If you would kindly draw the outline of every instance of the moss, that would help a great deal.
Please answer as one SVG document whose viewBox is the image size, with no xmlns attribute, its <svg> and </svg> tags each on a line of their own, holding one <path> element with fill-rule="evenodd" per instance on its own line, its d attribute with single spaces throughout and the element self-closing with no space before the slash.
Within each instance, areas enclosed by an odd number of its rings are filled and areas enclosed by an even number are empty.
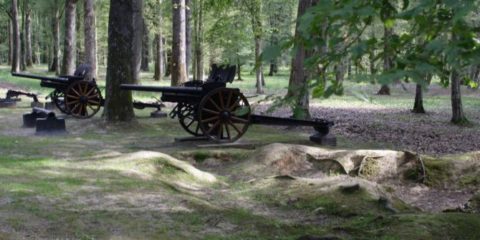
<svg viewBox="0 0 480 240">
<path fill-rule="evenodd" d="M 204 151 L 197 151 L 199 152 L 194 152 L 193 157 L 195 161 L 201 163 L 205 161 L 210 155 L 208 152 Z"/>
<path fill-rule="evenodd" d="M 266 186 L 259 191 L 254 191 L 252 197 L 256 200 L 268 204 L 269 206 L 278 207 L 282 209 L 290 209 L 292 208 L 322 215 L 328 215 L 340 217 L 351 217 L 366 214 L 384 214 L 391 213 L 393 208 L 402 210 L 411 210 L 408 206 L 399 200 L 392 203 L 383 201 L 383 202 L 369 194 L 365 189 L 361 188 L 355 191 L 346 193 L 341 189 L 326 191 L 318 191 L 315 186 L 305 185 L 297 185 L 286 183 L 270 186 Z"/>
<path fill-rule="evenodd" d="M 330 227 L 332 232 L 342 233 L 345 235 L 350 236 L 356 239 L 479 239 L 480 235 L 480 216 L 472 214 L 446 213 L 438 214 L 412 214 L 390 215 L 364 215 L 348 219 L 344 222 Z"/>
<path fill-rule="evenodd" d="M 361 168 L 358 173 L 368 178 L 369 177 L 373 177 L 378 176 L 378 171 L 379 173 L 380 167 L 378 166 L 379 162 L 374 159 L 370 157 L 367 157 L 362 163 Z"/>
<path fill-rule="evenodd" d="M 403 173 L 403 177 L 404 179 L 414 181 L 418 181 L 422 177 L 420 173 L 422 172 L 418 170 L 420 169 L 414 168 L 409 168 Z"/>
<path fill-rule="evenodd" d="M 393 222 L 392 230 L 389 234 L 390 236 L 394 236 L 398 238 L 421 239 L 480 239 L 480 216 L 471 214 L 449 213 L 441 213 L 439 214 L 405 215 L 396 217 Z"/>
<path fill-rule="evenodd" d="M 466 187 L 471 187 L 480 186 L 480 175 L 476 174 L 472 175 L 465 175 L 460 177 L 459 182 L 461 186 Z"/>
<path fill-rule="evenodd" d="M 438 187 L 442 187 L 446 184 L 451 180 L 453 175 L 452 173 L 453 165 L 450 161 L 442 159 L 427 158 L 423 158 L 424 162 L 426 175 L 425 184 L 429 186 Z"/>
<path fill-rule="evenodd" d="M 162 162 L 157 162 L 156 165 L 158 173 L 164 175 L 174 175 L 178 173 L 179 173 L 180 169 L 175 167 L 171 165 L 160 163 Z"/>
</svg>

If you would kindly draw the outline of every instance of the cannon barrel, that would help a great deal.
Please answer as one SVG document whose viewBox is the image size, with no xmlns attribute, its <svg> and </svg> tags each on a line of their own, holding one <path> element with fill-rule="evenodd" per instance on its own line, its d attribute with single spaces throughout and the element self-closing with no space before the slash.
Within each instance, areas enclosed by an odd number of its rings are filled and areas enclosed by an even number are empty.
<svg viewBox="0 0 480 240">
<path fill-rule="evenodd" d="M 19 96 L 22 95 L 33 98 L 34 102 L 39 102 L 37 94 L 30 93 L 21 91 L 12 90 L 8 90 L 6 94 L 6 97 L 7 99 L 11 99 Z"/>
<path fill-rule="evenodd" d="M 42 114 L 43 114 L 48 117 L 56 117 L 55 112 L 42 108 L 37 107 L 33 107 L 32 110 L 33 113 Z"/>
<path fill-rule="evenodd" d="M 29 74 L 20 73 L 12 72 L 12 76 L 18 77 L 22 77 L 27 78 L 36 79 L 48 81 L 60 83 L 66 83 L 69 81 L 68 78 L 60 77 L 51 77 L 41 76 Z"/>
<path fill-rule="evenodd" d="M 120 88 L 123 90 L 139 91 L 152 92 L 172 93 L 175 94 L 198 94 L 202 92 L 202 88 L 200 87 L 162 87 L 148 86 L 144 86 L 133 84 L 121 84 Z"/>
<path fill-rule="evenodd" d="M 159 111 L 163 106 L 164 108 L 164 105 L 160 103 L 147 103 L 136 101 L 133 102 L 133 107 L 137 109 L 154 108 L 158 109 Z"/>
<path fill-rule="evenodd" d="M 335 124 L 331 121 L 326 120 L 322 119 L 304 120 L 291 118 L 286 118 L 258 115 L 252 114 L 251 117 L 250 123 L 255 124 L 262 125 L 266 125 L 289 126 L 310 126 L 315 127 L 322 126 L 326 126 L 330 127 L 334 125 Z"/>
</svg>

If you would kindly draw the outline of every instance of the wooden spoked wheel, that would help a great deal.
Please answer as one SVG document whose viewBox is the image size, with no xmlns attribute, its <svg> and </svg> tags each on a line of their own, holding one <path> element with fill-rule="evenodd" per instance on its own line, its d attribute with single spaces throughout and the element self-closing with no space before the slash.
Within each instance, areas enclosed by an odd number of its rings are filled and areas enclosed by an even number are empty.
<svg viewBox="0 0 480 240">
<path fill-rule="evenodd" d="M 219 88 L 212 91 L 204 97 L 200 103 L 198 110 L 198 116 L 200 127 L 206 136 L 216 141 L 223 142 L 233 142 L 239 139 L 248 129 L 250 122 L 251 110 L 248 101 L 242 93 L 237 89 Z"/>
<path fill-rule="evenodd" d="M 66 107 L 65 100 L 65 96 L 63 91 L 58 90 L 54 90 L 51 94 L 51 98 L 53 102 L 59 111 L 63 112 L 61 113 L 69 114 L 69 113 Z"/>
<path fill-rule="evenodd" d="M 177 107 L 178 109 L 177 115 L 179 119 L 179 122 L 182 127 L 186 131 L 194 136 L 202 136 L 204 135 L 202 130 L 200 127 L 198 120 L 198 116 L 196 113 L 196 105 L 185 103 L 178 103 Z"/>
<path fill-rule="evenodd" d="M 98 88 L 93 82 L 85 81 L 79 81 L 72 84 L 65 92 L 65 104 L 68 111 L 71 115 L 77 118 L 89 118 L 96 114 L 99 111 L 103 101 L 100 90 Z"/>
</svg>

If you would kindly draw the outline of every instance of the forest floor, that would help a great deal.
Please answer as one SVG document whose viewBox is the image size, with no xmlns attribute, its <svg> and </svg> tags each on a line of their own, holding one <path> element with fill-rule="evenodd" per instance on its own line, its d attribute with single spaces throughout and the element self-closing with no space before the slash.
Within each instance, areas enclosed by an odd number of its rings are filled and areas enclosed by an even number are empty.
<svg viewBox="0 0 480 240">
<path fill-rule="evenodd" d="M 311 99 L 311 114 L 313 118 L 322 118 L 335 121 L 335 126 L 332 131 L 341 140 L 344 147 L 406 150 L 433 155 L 459 153 L 480 150 L 480 90 L 462 87 L 464 112 L 470 122 L 464 126 L 457 126 L 450 123 L 451 115 L 450 90 L 441 86 L 437 82 L 432 83 L 424 93 L 424 104 L 427 114 L 417 114 L 410 112 L 413 107 L 415 91 L 415 84 L 393 85 L 391 96 L 385 96 L 375 95 L 379 87 L 368 82 L 361 82 L 345 81 L 345 94 L 341 96 L 333 96 L 327 99 Z M 288 82 L 288 71 L 281 71 L 278 75 L 271 77 L 266 77 L 266 95 L 257 96 L 255 92 L 255 83 L 254 76 L 244 72 L 242 81 L 236 81 L 229 86 L 240 88 L 249 99 L 250 103 L 256 112 L 285 117 L 293 115 L 288 107 L 274 109 L 270 113 L 271 101 L 265 101 L 266 96 L 281 96 L 285 95 Z M 0 88 L 6 89 L 13 88 L 28 90 L 45 95 L 49 93 L 50 89 L 40 88 L 38 80 L 15 78 L 10 77 L 8 66 L 0 66 Z M 156 82 L 152 80 L 153 72 L 142 73 L 142 84 L 147 85 L 169 85 L 169 81 Z M 135 92 L 135 99 L 154 102 L 157 95 L 141 92 Z M 102 89 L 105 85 L 105 69 L 100 68 L 98 84 Z M 44 65 L 31 70 L 33 74 L 47 75 Z M 310 128 L 297 128 L 296 131 L 300 131 L 306 134 L 311 132 Z"/>
<path fill-rule="evenodd" d="M 419 116 L 408 111 L 413 101 L 413 89 L 408 93 L 395 88 L 393 97 L 370 96 L 370 100 L 362 101 L 350 94 L 325 100 L 313 100 L 313 116 L 335 120 L 334 134 L 338 137 L 338 147 L 319 147 L 308 141 L 309 129 L 297 128 L 293 129 L 252 126 L 241 142 L 253 145 L 255 149 L 198 148 L 198 142 L 175 142 L 173 138 L 187 136 L 176 121 L 171 119 L 150 119 L 148 110 L 137 111 L 138 121 L 133 124 L 106 125 L 99 116 L 86 120 L 66 118 L 68 134 L 59 136 L 35 136 L 34 129 L 21 128 L 21 115 L 30 110 L 26 98 L 16 109 L 0 109 L 0 239 L 278 239 L 480 239 L 480 158 L 478 138 L 480 114 L 475 108 L 479 105 L 478 92 L 468 90 L 464 99 L 466 114 L 473 123 L 465 128 L 449 125 L 448 91 L 440 88 L 429 90 L 426 99 L 427 115 Z M 45 94 L 34 82 L 23 81 L 15 82 L 0 69 L 0 87 L 16 87 Z M 356 84 L 352 91 L 363 94 L 374 90 L 372 86 Z M 271 94 L 283 92 L 284 82 L 269 90 Z M 269 106 L 257 103 L 255 111 L 264 112 Z M 272 114 L 288 116 L 287 109 L 278 109 Z M 149 99 L 149 95 L 136 95 L 140 98 Z M 254 94 L 251 89 L 244 90 L 250 95 Z M 236 84 L 247 84 L 248 80 Z M 2 96 L 6 89 L 0 89 Z"/>
</svg>

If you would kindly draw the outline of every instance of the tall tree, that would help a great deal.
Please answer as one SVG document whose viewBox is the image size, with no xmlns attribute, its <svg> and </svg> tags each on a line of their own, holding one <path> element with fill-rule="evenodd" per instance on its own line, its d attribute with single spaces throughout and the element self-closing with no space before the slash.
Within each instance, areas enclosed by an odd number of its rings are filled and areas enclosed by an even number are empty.
<svg viewBox="0 0 480 240">
<path fill-rule="evenodd" d="M 41 27 L 39 22 L 40 22 L 38 14 L 34 15 L 34 21 L 32 26 L 38 30 L 34 31 L 35 34 L 32 34 L 32 52 L 33 64 L 41 64 L 41 58 L 42 52 L 40 48 L 41 48 L 42 40 L 41 36 L 43 28 Z"/>
<path fill-rule="evenodd" d="M 51 72 L 55 72 L 58 76 L 60 73 L 60 66 L 59 62 L 60 54 L 60 21 L 64 12 L 59 9 L 61 8 L 59 0 L 55 0 L 53 1 L 52 12 L 53 10 L 52 17 L 52 33 L 53 45 L 52 50 L 53 48 L 53 53 L 51 59 L 51 64 L 49 68 L 50 73 Z"/>
<path fill-rule="evenodd" d="M 133 36 L 133 44 L 134 56 L 131 58 L 134 71 L 134 77 L 135 83 L 140 83 L 140 76 L 142 60 L 142 55 L 143 43 L 142 45 L 144 29 L 143 24 L 143 0 L 136 0 L 131 3 L 134 5 L 134 10 L 133 21 L 135 34 Z"/>
<path fill-rule="evenodd" d="M 158 81 L 162 79 L 165 70 L 164 51 L 164 46 L 163 42 L 164 36 L 163 38 L 162 23 L 163 23 L 161 5 L 161 0 L 157 0 L 156 2 L 157 12 L 156 32 L 154 41 L 155 43 L 155 64 L 154 79 Z"/>
<path fill-rule="evenodd" d="M 388 0 L 383 0 L 384 10 L 382 16 L 383 23 L 384 29 L 384 39 L 383 44 L 384 42 L 383 57 L 383 71 L 386 72 L 390 71 L 393 67 L 393 63 L 392 56 L 393 55 L 391 45 L 392 38 L 394 33 L 393 26 L 391 26 L 387 23 L 391 22 L 392 10 L 389 6 L 390 6 Z M 387 84 L 383 84 L 377 94 L 380 95 L 390 95 L 390 88 Z"/>
<path fill-rule="evenodd" d="M 154 76 L 154 80 L 159 81 L 162 79 L 164 72 L 164 68 L 163 49 L 163 42 L 162 35 L 158 33 L 155 36 L 154 40 L 155 48 L 154 46 L 155 51 L 154 56 L 155 61 Z"/>
<path fill-rule="evenodd" d="M 64 46 L 63 61 L 61 73 L 63 75 L 73 75 L 76 66 L 75 62 L 76 58 L 76 4 L 77 0 L 65 0 L 65 27 Z"/>
<path fill-rule="evenodd" d="M 141 71 L 149 71 L 149 53 L 150 39 L 148 27 L 146 22 L 145 18 L 143 18 L 142 23 L 143 28 L 142 47 Z"/>
<path fill-rule="evenodd" d="M 120 90 L 120 85 L 126 83 L 134 83 L 136 74 L 132 60 L 137 53 L 134 45 L 137 44 L 135 34 L 138 34 L 135 28 L 137 25 L 136 18 L 138 15 L 139 7 L 143 4 L 143 0 L 110 0 L 110 8 L 108 34 L 108 61 L 106 83 L 106 98 L 104 112 L 104 116 L 107 122 L 126 121 L 130 121 L 134 119 L 134 113 L 132 103 L 132 95 L 130 91 L 124 91 Z"/>
<path fill-rule="evenodd" d="M 190 0 L 185 0 L 185 28 L 186 48 L 186 61 L 187 81 L 189 78 L 189 69 L 191 60 L 192 44 L 192 30 L 191 26 L 192 14 L 192 1 Z"/>
<path fill-rule="evenodd" d="M 305 14 L 307 10 L 315 4 L 316 0 L 300 0 L 298 5 L 297 16 L 297 20 L 295 34 L 295 39 L 296 51 L 291 64 L 291 68 L 287 98 L 293 99 L 293 109 L 294 117 L 304 119 L 310 118 L 309 105 L 309 93 L 308 82 L 309 74 L 305 66 L 305 59 L 312 55 L 311 51 L 307 50 L 299 30 L 300 26 L 300 18 Z"/>
<path fill-rule="evenodd" d="M 171 76 L 172 74 L 171 83 L 172 86 L 177 86 L 187 81 L 186 56 L 186 25 L 185 4 L 185 0 L 172 0 L 173 7 L 172 32 L 172 57 Z"/>
<path fill-rule="evenodd" d="M 84 39 L 85 45 L 85 63 L 91 65 L 91 70 L 89 74 L 88 79 L 96 78 L 97 74 L 97 53 L 96 34 L 96 30 L 95 7 L 95 0 L 84 0 L 84 35 L 85 41 Z"/>
<path fill-rule="evenodd" d="M 415 97 L 414 106 L 412 110 L 413 113 L 426 113 L 426 112 L 423 105 L 423 88 L 421 84 L 416 84 L 416 90 Z"/>
<path fill-rule="evenodd" d="M 11 65 L 12 63 L 13 56 L 14 52 L 14 37 L 12 19 L 9 19 L 8 22 L 8 35 L 9 33 L 8 42 L 9 49 L 8 56 L 8 64 Z"/>
<path fill-rule="evenodd" d="M 393 28 L 389 27 L 385 22 L 383 27 L 384 31 L 383 35 L 384 39 L 383 46 L 384 50 L 383 61 L 383 70 L 384 72 L 388 72 L 392 67 L 392 59 L 390 55 L 391 53 L 390 48 L 390 44 L 391 38 L 393 34 Z M 382 87 L 378 91 L 377 95 L 390 95 L 390 87 L 386 84 L 382 84 Z"/>
<path fill-rule="evenodd" d="M 457 70 L 453 70 L 451 76 L 451 99 L 452 113 L 452 117 L 451 122 L 455 124 L 463 124 L 467 122 L 467 119 L 464 113 L 463 108 L 461 94 L 461 77 Z"/>
<path fill-rule="evenodd" d="M 254 37 L 255 47 L 255 58 L 256 80 L 256 87 L 257 89 L 256 91 L 259 95 L 264 93 L 263 85 L 264 87 L 264 81 L 263 68 L 260 53 L 261 55 L 262 41 L 263 32 L 262 25 L 261 17 L 262 1 L 260 0 L 244 0 L 243 2 L 249 14 L 250 19 L 253 33 Z"/>
<path fill-rule="evenodd" d="M 194 15 L 193 19 L 194 23 L 193 36 L 194 34 L 193 67 L 194 80 L 203 80 L 204 70 L 204 61 L 203 50 L 204 32 L 203 28 L 204 22 L 204 13 L 203 15 L 204 1 L 202 0 L 196 0 L 193 5 L 194 7 Z M 238 72 L 241 69 L 237 69 Z"/>
<path fill-rule="evenodd" d="M 24 55 L 25 59 L 25 63 L 27 67 L 32 67 L 33 65 L 32 45 L 31 18 L 32 11 L 29 0 L 24 0 L 23 4 L 24 24 L 24 41 L 25 51 Z"/>
<path fill-rule="evenodd" d="M 294 11 L 296 11 L 295 7 L 298 5 L 298 1 L 286 0 L 270 0 L 265 2 L 264 8 L 269 10 L 263 14 L 267 16 L 268 22 L 267 28 L 265 31 L 265 39 L 268 39 L 269 45 L 275 46 L 279 44 L 281 40 L 291 36 L 292 32 L 292 26 Z M 271 59 L 268 74 L 270 76 L 272 76 L 278 72 L 278 68 L 280 57 L 275 58 Z"/>
<path fill-rule="evenodd" d="M 76 62 L 77 64 L 84 63 L 84 58 L 85 60 L 84 54 L 85 50 L 84 49 L 84 38 L 85 40 L 84 33 L 84 13 L 83 8 L 84 4 L 81 4 L 82 1 L 78 2 L 80 1 L 77 0 L 77 4 L 76 23 L 76 50 L 75 48 L 76 54 L 75 53 L 76 58 Z"/>
<path fill-rule="evenodd" d="M 20 59 L 21 55 L 20 42 L 20 32 L 18 18 L 18 4 L 17 0 L 11 0 L 11 8 L 9 12 L 9 15 L 12 22 L 12 31 L 13 39 L 12 37 L 13 42 L 12 47 L 13 45 L 13 50 L 11 67 L 11 71 L 14 72 L 19 72 L 20 70 Z"/>
</svg>

